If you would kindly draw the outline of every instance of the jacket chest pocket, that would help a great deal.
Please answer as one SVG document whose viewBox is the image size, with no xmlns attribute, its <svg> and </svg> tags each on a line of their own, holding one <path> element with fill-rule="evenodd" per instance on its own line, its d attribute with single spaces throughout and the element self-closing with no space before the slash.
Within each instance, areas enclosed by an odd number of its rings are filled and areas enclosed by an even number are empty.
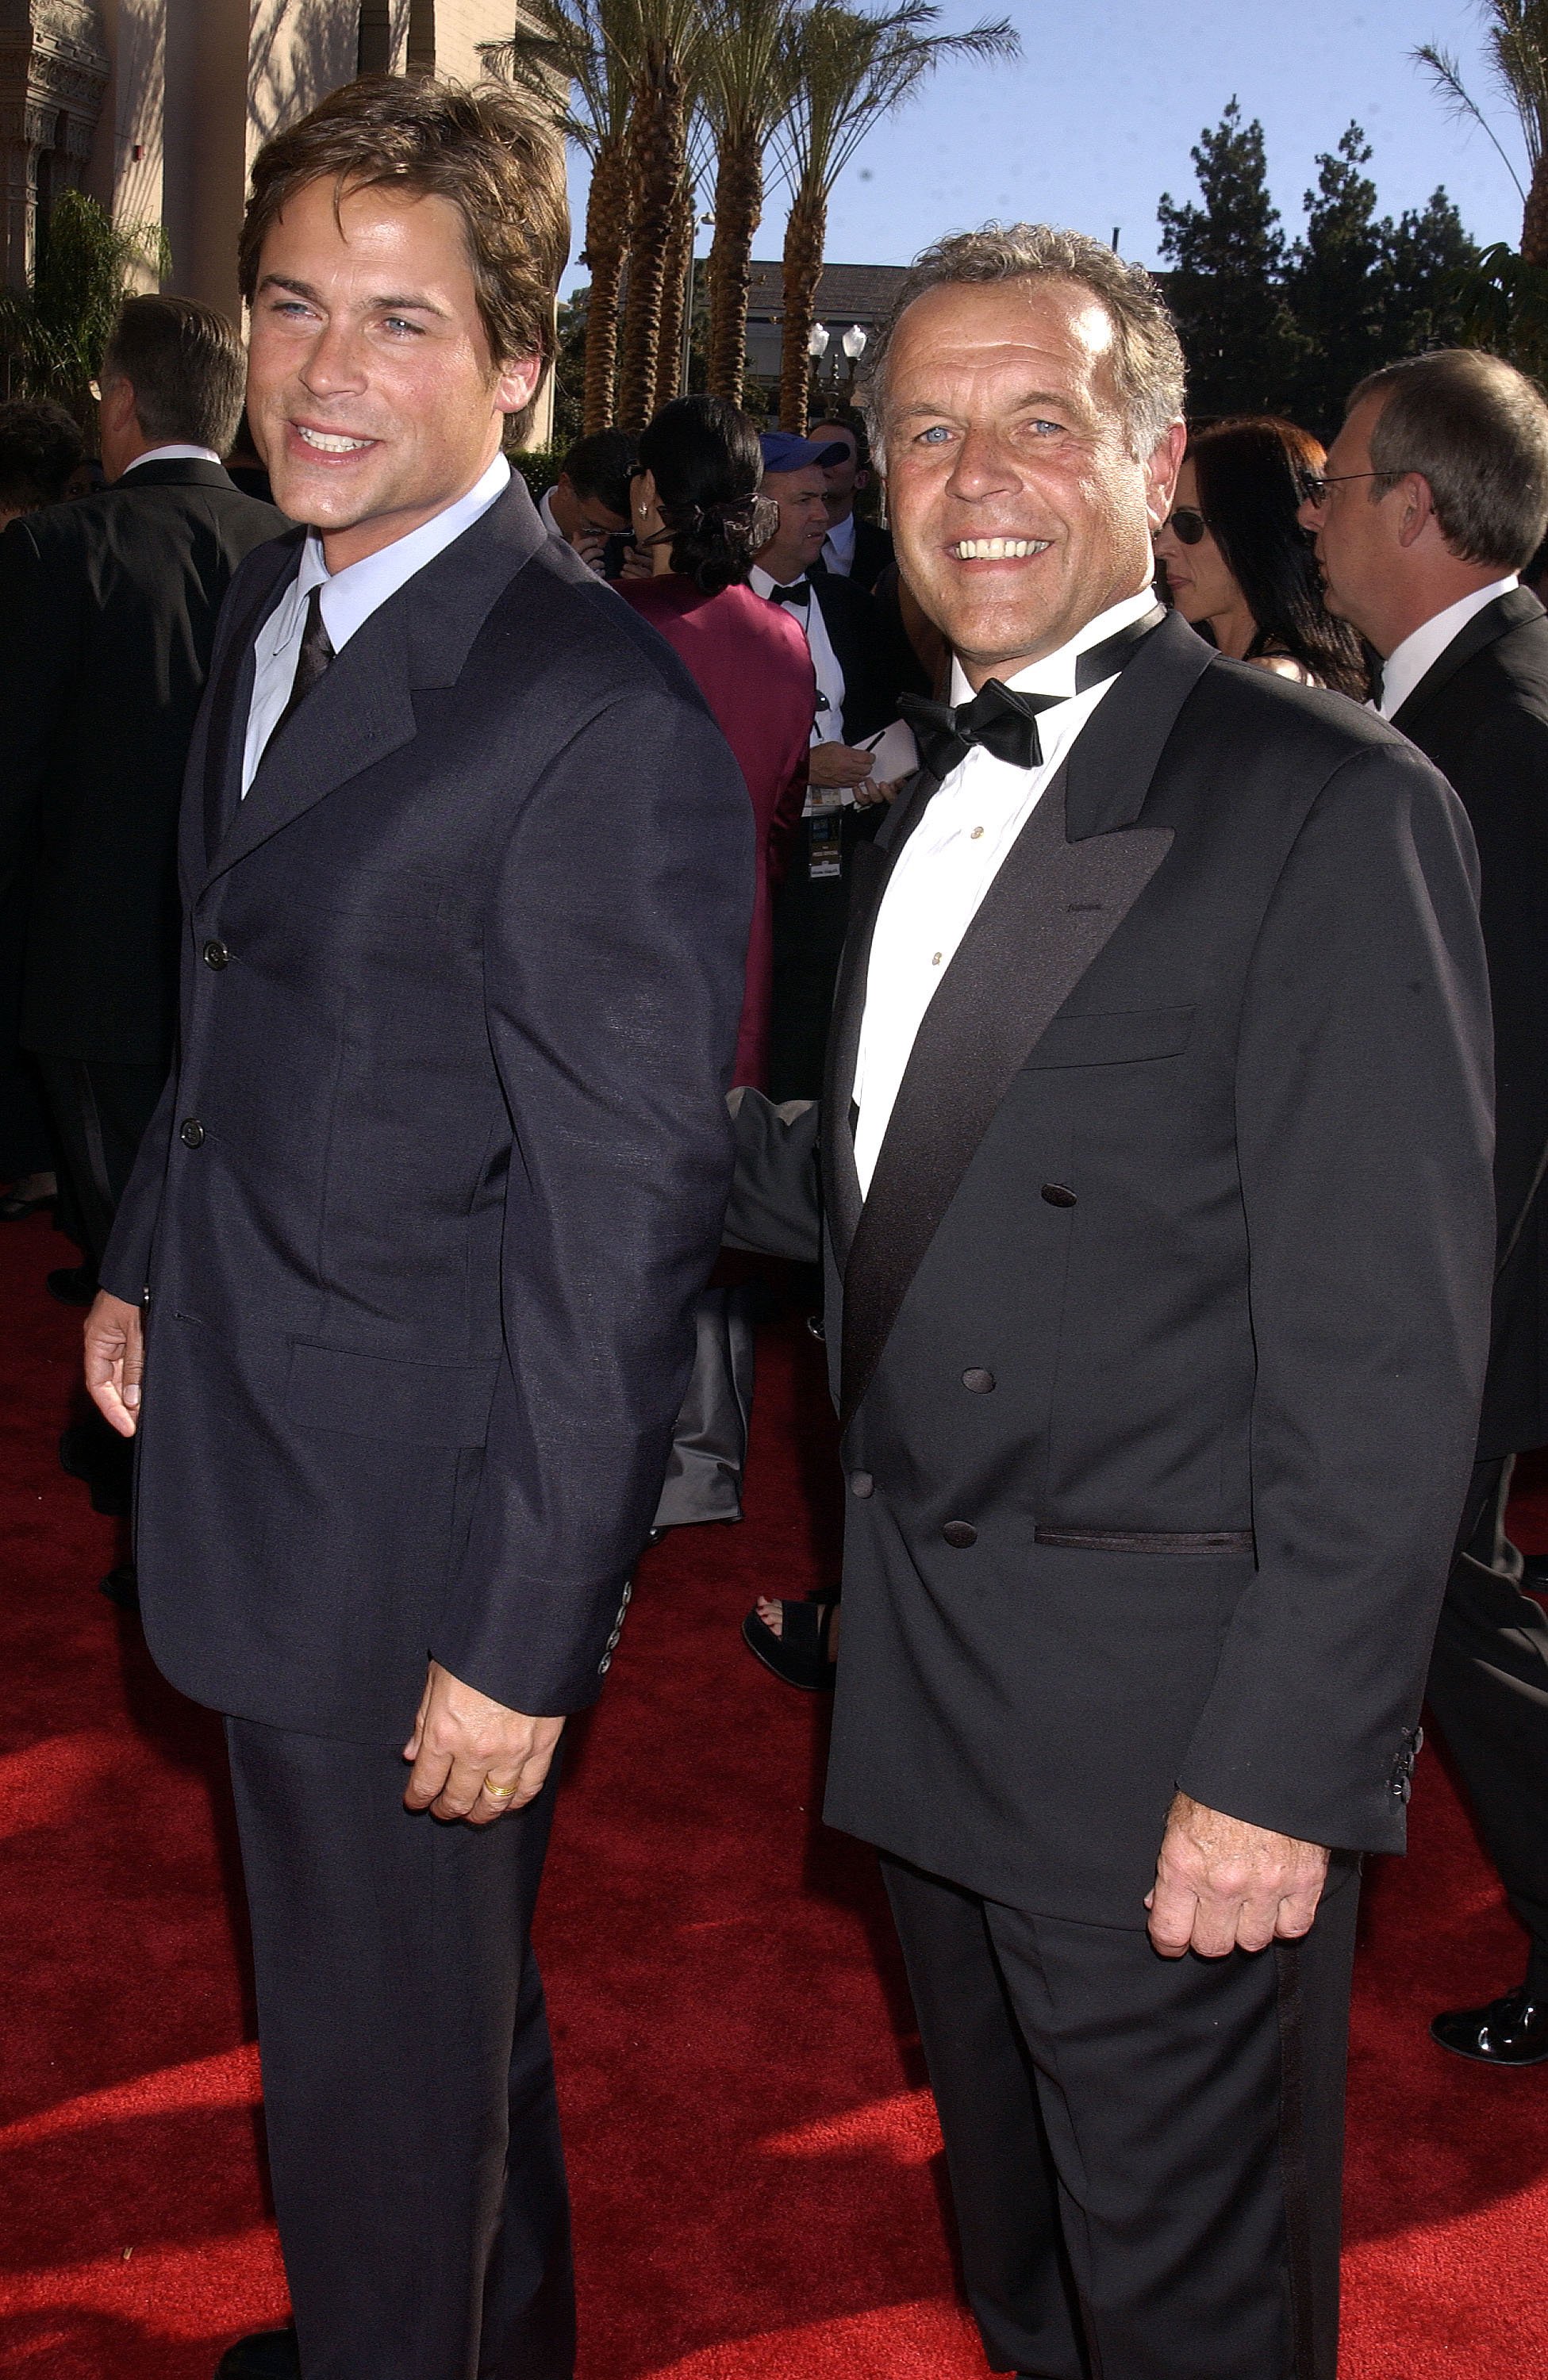
<svg viewBox="0 0 1548 2380">
<path fill-rule="evenodd" d="M 1188 1043 L 1196 1013 L 1193 1005 L 1055 1016 L 1025 1062 L 1023 1071 L 1066 1067 L 1109 1065 L 1152 1060 L 1178 1054 Z"/>
</svg>

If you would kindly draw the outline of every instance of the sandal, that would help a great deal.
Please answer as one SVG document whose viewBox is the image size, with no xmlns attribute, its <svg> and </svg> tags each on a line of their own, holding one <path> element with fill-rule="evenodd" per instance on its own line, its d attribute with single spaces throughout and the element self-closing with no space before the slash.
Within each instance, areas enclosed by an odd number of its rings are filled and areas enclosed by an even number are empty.
<svg viewBox="0 0 1548 2380">
<path fill-rule="evenodd" d="M 801 1601 L 782 1600 L 782 1633 L 776 1635 L 753 1609 L 744 1618 L 741 1633 L 750 1650 L 783 1682 L 807 1691 L 826 1691 L 834 1688 L 837 1660 L 829 1654 L 829 1642 L 839 1598 L 836 1588 Z"/>
</svg>

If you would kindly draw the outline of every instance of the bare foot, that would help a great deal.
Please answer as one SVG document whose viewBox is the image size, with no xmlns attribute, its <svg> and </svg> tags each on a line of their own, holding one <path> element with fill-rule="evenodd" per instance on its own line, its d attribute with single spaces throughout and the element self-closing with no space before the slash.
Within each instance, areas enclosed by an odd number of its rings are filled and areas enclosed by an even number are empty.
<svg viewBox="0 0 1548 2380">
<path fill-rule="evenodd" d="M 785 1605 L 783 1600 L 760 1597 L 754 1605 L 758 1617 L 777 1640 L 783 1633 L 783 1616 Z M 835 1607 L 829 1626 L 828 1647 L 830 1657 L 836 1655 L 841 1617 L 841 1607 Z"/>
</svg>

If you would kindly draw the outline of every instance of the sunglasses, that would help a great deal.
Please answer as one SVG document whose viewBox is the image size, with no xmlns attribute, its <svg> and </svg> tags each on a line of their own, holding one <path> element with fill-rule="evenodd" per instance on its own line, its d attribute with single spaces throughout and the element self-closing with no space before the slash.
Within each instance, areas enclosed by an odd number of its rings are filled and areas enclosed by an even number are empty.
<svg viewBox="0 0 1548 2380">
<path fill-rule="evenodd" d="M 1198 545 L 1206 535 L 1208 526 L 1201 512 L 1190 507 L 1176 507 L 1170 514 L 1164 526 L 1172 531 L 1182 545 L 1191 548 Z"/>
</svg>

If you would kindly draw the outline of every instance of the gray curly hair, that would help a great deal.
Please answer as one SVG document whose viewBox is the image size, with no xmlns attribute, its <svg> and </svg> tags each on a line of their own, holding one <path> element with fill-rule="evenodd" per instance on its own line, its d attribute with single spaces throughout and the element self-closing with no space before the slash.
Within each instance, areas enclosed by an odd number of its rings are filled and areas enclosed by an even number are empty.
<svg viewBox="0 0 1548 2380">
<path fill-rule="evenodd" d="M 1156 280 L 1142 267 L 1126 262 L 1103 243 L 1081 233 L 1042 225 L 989 223 L 980 230 L 952 235 L 926 249 L 914 261 L 872 349 L 859 397 L 874 447 L 884 453 L 886 368 L 898 321 L 910 304 L 934 286 L 1027 279 L 1060 280 L 1085 288 L 1103 306 L 1114 327 L 1113 373 L 1135 458 L 1147 456 L 1183 410 L 1186 369 L 1178 336 Z"/>
</svg>

